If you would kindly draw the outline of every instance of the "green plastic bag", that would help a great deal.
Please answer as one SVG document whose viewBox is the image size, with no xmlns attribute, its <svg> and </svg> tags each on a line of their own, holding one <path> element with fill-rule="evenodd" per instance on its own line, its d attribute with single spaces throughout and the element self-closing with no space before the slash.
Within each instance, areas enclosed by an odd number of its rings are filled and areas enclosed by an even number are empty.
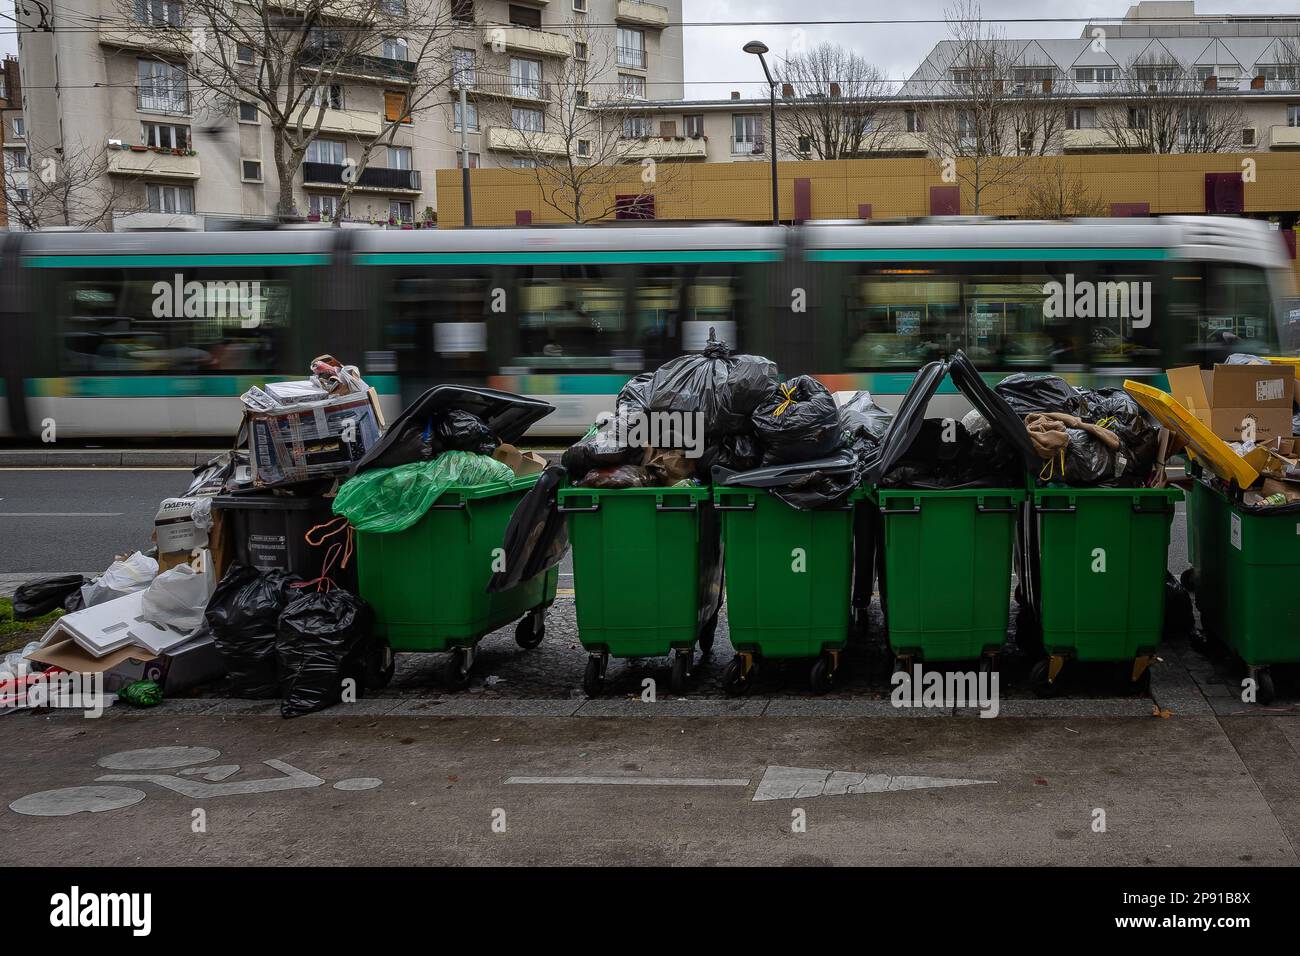
<svg viewBox="0 0 1300 956">
<path fill-rule="evenodd" d="M 510 467 L 492 457 L 472 452 L 452 450 L 444 452 L 432 461 L 412 463 L 391 468 L 366 471 L 350 479 L 340 487 L 333 506 L 334 514 L 345 516 L 357 531 L 388 533 L 403 531 L 418 522 L 446 489 L 455 485 L 474 486 L 511 480 L 515 476 Z"/>
<path fill-rule="evenodd" d="M 118 698 L 133 705 L 145 707 L 154 706 L 161 702 L 163 698 L 163 692 L 161 688 L 154 680 L 139 680 L 123 687 L 118 692 Z"/>
</svg>

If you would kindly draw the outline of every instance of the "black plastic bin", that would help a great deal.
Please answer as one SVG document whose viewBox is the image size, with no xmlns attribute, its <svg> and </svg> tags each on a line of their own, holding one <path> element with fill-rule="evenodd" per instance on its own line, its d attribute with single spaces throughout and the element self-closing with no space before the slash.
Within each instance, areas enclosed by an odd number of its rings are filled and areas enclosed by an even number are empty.
<svg viewBox="0 0 1300 956">
<path fill-rule="evenodd" d="M 213 506 L 223 514 L 230 551 L 226 562 L 235 561 L 262 569 L 282 569 L 309 581 L 319 577 L 332 542 L 342 543 L 342 536 L 334 535 L 317 547 L 308 543 L 304 536 L 313 528 L 336 520 L 332 510 L 333 499 L 321 496 L 294 497 L 265 494 L 217 496 Z M 330 578 L 337 585 L 357 593 L 356 563 L 354 558 L 342 569 L 336 559 L 330 572 Z"/>
</svg>

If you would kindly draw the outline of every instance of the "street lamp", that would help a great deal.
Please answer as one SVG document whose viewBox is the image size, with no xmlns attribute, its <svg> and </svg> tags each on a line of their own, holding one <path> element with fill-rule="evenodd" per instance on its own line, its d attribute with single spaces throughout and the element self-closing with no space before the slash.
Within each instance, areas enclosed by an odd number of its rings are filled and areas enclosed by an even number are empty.
<svg viewBox="0 0 1300 956">
<path fill-rule="evenodd" d="M 764 56 L 770 50 L 762 41 L 754 40 L 745 44 L 743 48 L 744 52 L 758 56 L 770 88 L 770 137 L 769 150 L 771 158 L 772 200 L 772 215 L 773 225 L 779 225 L 778 186 L 776 147 L 777 132 L 776 127 L 776 83 L 771 74 Z"/>
</svg>

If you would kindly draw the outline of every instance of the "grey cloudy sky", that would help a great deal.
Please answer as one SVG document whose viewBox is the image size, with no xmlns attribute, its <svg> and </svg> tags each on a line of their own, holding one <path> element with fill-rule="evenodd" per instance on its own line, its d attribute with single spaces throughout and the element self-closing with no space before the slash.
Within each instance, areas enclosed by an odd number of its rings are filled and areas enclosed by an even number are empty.
<svg viewBox="0 0 1300 956">
<path fill-rule="evenodd" d="M 943 22 L 860 25 L 816 25 L 816 20 L 942 20 L 952 0 L 736 0 L 683 0 L 686 23 L 722 22 L 730 25 L 718 27 L 696 26 L 685 30 L 687 95 L 693 98 L 726 98 L 733 89 L 748 96 L 765 94 L 758 63 L 740 49 L 750 39 L 762 39 L 779 57 L 801 40 L 809 46 L 828 41 L 853 48 L 893 79 L 905 79 L 937 41 L 948 36 Z M 986 18 L 1079 17 L 1070 23 L 1033 22 L 1003 24 L 1008 37 L 1076 37 L 1087 18 L 1120 18 L 1129 6 L 1128 0 L 1071 0 L 1065 3 L 1048 0 L 982 0 L 982 13 Z M 1270 14 L 1298 14 L 1298 0 L 1197 0 L 1197 13 Z M 0 0 L 0 52 L 17 52 L 13 28 L 13 0 Z M 742 21 L 800 21 L 788 25 L 754 26 Z M 756 76 L 759 82 L 741 82 Z"/>
</svg>

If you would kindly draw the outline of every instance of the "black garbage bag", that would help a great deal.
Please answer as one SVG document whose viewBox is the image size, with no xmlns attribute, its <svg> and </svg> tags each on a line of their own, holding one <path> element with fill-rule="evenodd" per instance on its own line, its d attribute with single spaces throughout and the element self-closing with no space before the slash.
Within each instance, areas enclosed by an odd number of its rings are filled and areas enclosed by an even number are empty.
<svg viewBox="0 0 1300 956">
<path fill-rule="evenodd" d="M 503 544 L 505 568 L 493 574 L 486 589 L 487 593 L 500 593 L 559 564 L 569 549 L 566 518 L 558 509 L 557 491 L 566 482 L 567 474 L 563 467 L 552 465 L 544 469 L 535 484 L 517 505 L 506 528 Z"/>
<path fill-rule="evenodd" d="M 1039 467 L 1039 457 L 1022 418 L 994 389 L 987 385 L 975 366 L 962 350 L 958 350 L 949 363 L 948 372 L 960 392 L 968 399 L 998 439 L 1006 444 L 1012 457 L 1018 456 L 1021 468 L 1030 469 Z M 1017 475 L 1013 466 L 1008 466 L 1012 470 L 1008 473 L 1018 484 L 1024 475 Z M 987 446 L 986 450 L 991 454 L 996 446 Z M 993 436 L 983 436 L 980 441 L 989 440 Z"/>
<path fill-rule="evenodd" d="M 763 356 L 743 354 L 731 356 L 732 365 L 727 377 L 720 403 L 719 418 L 713 431 L 727 435 L 748 432 L 751 427 L 751 417 L 756 410 L 776 394 L 780 383 L 780 376 L 776 363 Z"/>
<path fill-rule="evenodd" d="M 740 472 L 754 469 L 760 467 L 762 457 L 760 448 L 754 435 L 746 433 L 725 436 L 706 447 L 697 464 L 697 474 L 706 481 L 713 472 L 715 467 L 720 467 L 729 471 Z"/>
<path fill-rule="evenodd" d="M 653 482 L 646 468 L 636 465 L 622 465 L 597 468 L 590 471 L 575 485 L 579 487 L 607 489 L 622 489 L 652 486 Z"/>
<path fill-rule="evenodd" d="M 627 445 L 625 441 L 631 432 L 633 423 L 629 421 L 628 415 L 621 411 L 616 415 L 602 414 L 597 423 L 584 437 L 564 451 L 561 457 L 561 463 L 574 481 L 580 480 L 593 470 L 620 466 L 626 464 L 639 464 L 644 455 L 645 448 Z M 640 414 L 634 411 L 629 414 Z"/>
<path fill-rule="evenodd" d="M 1128 393 L 1120 388 L 1100 388 L 1093 390 L 1080 390 L 1087 403 L 1088 411 L 1085 420 L 1109 429 L 1118 435 L 1122 445 L 1117 462 L 1120 466 L 1116 479 L 1144 484 L 1150 475 L 1158 453 L 1159 427 Z"/>
<path fill-rule="evenodd" d="M 1163 636 L 1167 639 L 1177 637 L 1190 638 L 1196 626 L 1191 595 L 1182 584 L 1171 572 L 1167 571 L 1164 591 L 1165 605 Z"/>
<path fill-rule="evenodd" d="M 629 380 L 620 391 L 616 399 L 616 411 L 620 413 L 627 411 L 638 412 L 644 412 L 648 409 L 654 372 L 644 372 Z"/>
<path fill-rule="evenodd" d="M 812 376 L 802 375 L 782 384 L 775 395 L 759 405 L 752 416 L 753 426 L 763 452 L 763 465 L 771 465 L 809 461 L 828 457 L 841 448 L 843 443 L 839 414 L 833 395 Z"/>
<path fill-rule="evenodd" d="M 901 401 L 897 412 L 874 458 L 868 465 L 865 478 L 870 483 L 877 484 L 881 482 L 884 474 L 892 470 L 897 462 L 907 451 L 922 428 L 926 407 L 947 373 L 947 364 L 941 361 L 929 362 L 919 370 Z"/>
<path fill-rule="evenodd" d="M 1082 429 L 1067 428 L 1068 444 L 1064 453 L 1064 480 L 1070 485 L 1089 486 L 1110 482 L 1115 478 L 1116 464 L 1115 453 L 1101 441 Z"/>
<path fill-rule="evenodd" d="M 302 581 L 299 577 L 277 569 L 263 570 L 235 562 L 228 568 L 209 600 L 204 616 L 232 682 L 231 695 L 237 697 L 261 699 L 279 697 L 279 679 L 276 654 L 276 629 L 282 609 L 298 594 L 291 586 Z"/>
<path fill-rule="evenodd" d="M 1017 373 L 1002 379 L 993 390 L 1008 404 L 1017 416 L 1023 417 L 1034 412 L 1059 412 L 1082 417 L 1085 410 L 1084 400 L 1075 388 L 1059 376 L 1037 373 Z"/>
<path fill-rule="evenodd" d="M 650 384 L 648 412 L 702 413 L 706 436 L 726 432 L 728 426 L 735 424 L 723 412 L 723 401 L 729 376 L 734 363 L 726 344 L 714 338 L 711 332 L 709 341 L 701 353 L 684 355 L 669 361 L 654 372 Z"/>
<path fill-rule="evenodd" d="M 26 582 L 17 588 L 12 599 L 14 620 L 29 620 L 63 608 L 66 600 L 74 593 L 79 593 L 81 587 L 85 582 L 85 578 L 78 574 L 45 577 Z"/>
<path fill-rule="evenodd" d="M 454 408 L 444 411 L 438 420 L 435 429 L 436 441 L 442 450 L 457 450 L 475 452 L 480 454 L 491 455 L 499 445 L 499 441 L 480 417 L 470 412 Z"/>
<path fill-rule="evenodd" d="M 341 587 L 328 590 L 308 590 L 288 604 L 280 616 L 275 642 L 283 676 L 281 715 L 290 718 L 321 710 L 341 701 L 343 680 L 352 678 L 359 695 L 366 689 L 366 663 L 374 642 L 372 608 L 362 599 Z"/>
<path fill-rule="evenodd" d="M 875 456 L 892 420 L 892 414 L 874 401 L 869 391 L 860 391 L 853 394 L 839 409 L 840 422 L 846 444 L 858 455 L 860 461 L 866 463 Z"/>
<path fill-rule="evenodd" d="M 849 449 L 841 449 L 833 455 L 817 460 L 758 468 L 743 472 L 732 472 L 719 466 L 712 471 L 714 484 L 727 486 L 761 488 L 798 510 L 820 510 L 848 507 L 850 493 L 860 484 L 863 471 L 856 453 Z"/>
<path fill-rule="evenodd" d="M 893 468 L 885 476 L 882 483 L 891 487 L 919 484 L 931 487 L 950 487 L 993 477 L 980 474 L 972 467 L 974 440 L 961 422 L 954 419 L 927 418 L 922 422 L 915 439 Z"/>
</svg>

